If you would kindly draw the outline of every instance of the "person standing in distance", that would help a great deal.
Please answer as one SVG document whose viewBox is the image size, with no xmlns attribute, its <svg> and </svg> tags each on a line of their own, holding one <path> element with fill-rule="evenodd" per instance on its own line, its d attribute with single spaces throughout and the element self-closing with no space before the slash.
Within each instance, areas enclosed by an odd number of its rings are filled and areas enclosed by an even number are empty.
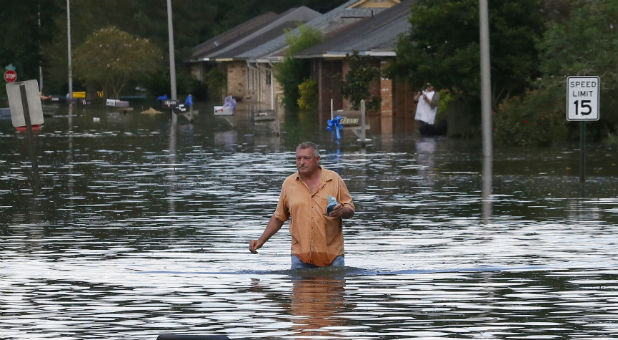
<svg viewBox="0 0 618 340">
<path fill-rule="evenodd" d="M 320 155 L 317 145 L 311 142 L 305 142 L 298 145 L 296 149 L 296 165 L 298 172 L 287 177 L 283 183 L 278 204 L 276 209 L 263 233 L 259 239 L 250 241 L 249 250 L 254 253 L 266 243 L 270 237 L 279 231 L 286 220 L 291 219 L 290 228 L 292 239 L 291 251 L 292 269 L 332 266 L 344 266 L 344 246 L 342 228 L 342 218 L 351 218 L 354 214 L 355 210 L 351 195 L 342 179 L 336 172 L 322 168 L 320 164 Z M 339 203 L 327 214 L 328 196 L 334 197 Z"/>
<path fill-rule="evenodd" d="M 434 86 L 429 83 L 427 83 L 426 89 L 421 92 L 417 92 L 413 100 L 418 103 L 415 115 L 415 120 L 419 122 L 419 126 L 421 134 L 429 131 L 435 122 L 439 100 L 439 93 L 435 91 Z"/>
</svg>

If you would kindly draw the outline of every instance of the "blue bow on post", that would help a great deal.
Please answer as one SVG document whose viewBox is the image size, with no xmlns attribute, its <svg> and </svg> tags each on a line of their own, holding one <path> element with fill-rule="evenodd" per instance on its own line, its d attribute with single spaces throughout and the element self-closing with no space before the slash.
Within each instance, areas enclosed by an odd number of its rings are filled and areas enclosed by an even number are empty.
<svg viewBox="0 0 618 340">
<path fill-rule="evenodd" d="M 334 118 L 327 121 L 327 130 L 331 132 L 338 142 L 341 138 L 341 131 L 343 127 L 340 122 L 342 120 L 342 116 L 338 114 L 338 116 Z"/>
</svg>

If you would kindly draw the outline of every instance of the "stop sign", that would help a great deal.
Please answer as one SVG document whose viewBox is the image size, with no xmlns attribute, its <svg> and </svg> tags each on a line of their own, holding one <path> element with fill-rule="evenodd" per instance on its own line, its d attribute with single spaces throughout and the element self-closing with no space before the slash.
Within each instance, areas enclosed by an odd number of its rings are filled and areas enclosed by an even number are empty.
<svg viewBox="0 0 618 340">
<path fill-rule="evenodd" d="M 17 77 L 17 75 L 15 71 L 13 70 L 7 70 L 4 74 L 4 78 L 6 82 L 12 82 L 16 81 Z"/>
</svg>

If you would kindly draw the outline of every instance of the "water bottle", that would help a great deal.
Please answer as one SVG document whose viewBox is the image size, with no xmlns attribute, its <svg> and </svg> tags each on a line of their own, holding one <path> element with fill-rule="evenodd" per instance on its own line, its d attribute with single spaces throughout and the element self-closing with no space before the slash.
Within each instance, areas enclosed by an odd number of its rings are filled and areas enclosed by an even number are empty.
<svg viewBox="0 0 618 340">
<path fill-rule="evenodd" d="M 328 202 L 326 214 L 328 215 L 335 207 L 338 203 L 336 199 L 332 196 L 327 196 Z"/>
</svg>

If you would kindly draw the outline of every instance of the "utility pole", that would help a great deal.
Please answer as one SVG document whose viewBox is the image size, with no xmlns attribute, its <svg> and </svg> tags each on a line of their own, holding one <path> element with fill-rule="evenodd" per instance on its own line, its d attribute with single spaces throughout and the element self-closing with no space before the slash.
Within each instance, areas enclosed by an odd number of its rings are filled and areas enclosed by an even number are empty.
<svg viewBox="0 0 618 340">
<path fill-rule="evenodd" d="M 481 84 L 482 118 L 483 156 L 491 158 L 492 156 L 492 124 L 491 81 L 490 58 L 489 44 L 488 4 L 488 0 L 479 0 L 480 34 Z"/>
<path fill-rule="evenodd" d="M 70 0 L 66 0 L 67 12 L 67 34 L 68 56 L 68 89 L 69 93 L 67 99 L 72 101 L 73 86 L 72 81 L 72 76 L 71 53 L 71 36 L 70 13 Z"/>
<path fill-rule="evenodd" d="M 41 35 L 41 13 L 40 2 L 37 7 L 37 14 L 38 34 L 38 41 L 39 41 L 38 45 L 39 49 L 39 53 L 40 53 L 41 41 L 40 37 Z M 41 92 L 42 94 L 43 92 L 43 72 L 41 59 L 39 57 L 39 88 Z"/>
<path fill-rule="evenodd" d="M 176 79 L 175 63 L 174 50 L 174 38 L 173 34 L 172 13 L 172 9 L 171 0 L 167 0 L 168 29 L 169 43 L 169 57 L 170 71 L 171 93 L 171 100 L 177 100 Z"/>
<path fill-rule="evenodd" d="M 491 204 L 492 186 L 493 167 L 492 136 L 492 114 L 491 91 L 490 47 L 489 38 L 488 0 L 479 0 L 480 45 L 481 83 L 481 98 L 482 120 L 483 152 L 483 169 L 482 173 L 483 183 L 482 185 L 483 219 L 484 224 L 489 224 L 492 208 Z"/>
</svg>

